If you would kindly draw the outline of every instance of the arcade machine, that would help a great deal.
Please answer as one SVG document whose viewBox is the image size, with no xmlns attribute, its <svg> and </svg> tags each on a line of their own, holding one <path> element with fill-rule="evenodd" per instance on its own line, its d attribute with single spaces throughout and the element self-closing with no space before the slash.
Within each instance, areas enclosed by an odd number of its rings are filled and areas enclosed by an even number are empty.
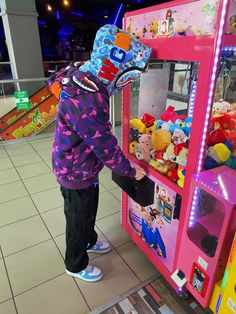
<svg viewBox="0 0 236 314">
<path fill-rule="evenodd" d="M 235 289 L 236 285 L 235 271 L 236 267 L 236 233 L 233 242 L 231 248 L 227 264 L 223 278 L 215 284 L 210 303 L 210 308 L 214 313 L 221 314 L 232 313 L 236 313 L 236 293 Z"/>
<path fill-rule="evenodd" d="M 234 0 L 209 0 L 185 1 L 170 2 L 127 13 L 124 18 L 124 28 L 153 49 L 148 71 L 123 92 L 123 109 L 122 142 L 123 151 L 132 163 L 145 169 L 147 176 L 141 181 L 132 180 L 113 173 L 113 179 L 122 189 L 122 226 L 136 244 L 150 260 L 156 268 L 175 289 L 181 293 L 182 289 L 187 289 L 203 307 L 208 307 L 214 284 L 222 278 L 236 227 L 235 207 L 236 203 L 236 106 L 235 102 L 236 62 L 234 47 L 236 43 L 236 7 Z"/>
</svg>

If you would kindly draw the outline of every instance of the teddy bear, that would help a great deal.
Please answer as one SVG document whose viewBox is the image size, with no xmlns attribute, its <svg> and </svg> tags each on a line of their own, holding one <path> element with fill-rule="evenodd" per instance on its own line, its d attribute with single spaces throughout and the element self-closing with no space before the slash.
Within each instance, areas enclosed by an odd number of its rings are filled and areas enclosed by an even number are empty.
<svg viewBox="0 0 236 314">
<path fill-rule="evenodd" d="M 138 141 L 140 143 L 146 145 L 149 150 L 151 150 L 151 136 L 147 134 L 143 134 L 139 136 Z"/>
<path fill-rule="evenodd" d="M 137 159 L 147 161 L 145 162 L 149 162 L 151 159 L 150 148 L 145 144 L 141 143 L 137 143 L 135 146 L 135 154 Z"/>
</svg>

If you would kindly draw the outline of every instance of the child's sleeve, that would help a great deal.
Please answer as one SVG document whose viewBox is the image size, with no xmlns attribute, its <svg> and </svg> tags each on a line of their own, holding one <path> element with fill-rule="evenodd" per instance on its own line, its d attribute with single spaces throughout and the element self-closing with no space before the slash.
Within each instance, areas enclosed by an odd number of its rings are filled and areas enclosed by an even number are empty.
<svg viewBox="0 0 236 314">
<path fill-rule="evenodd" d="M 108 106 L 104 107 L 100 106 L 97 107 L 93 106 L 92 107 L 84 111 L 83 112 L 74 124 L 74 127 L 81 137 L 89 146 L 100 160 L 109 168 L 113 171 L 121 175 L 126 176 L 135 177 L 136 171 L 131 165 L 128 159 L 124 155 L 121 149 L 118 145 L 117 139 L 113 134 L 111 128 L 111 124 L 109 121 Z"/>
</svg>

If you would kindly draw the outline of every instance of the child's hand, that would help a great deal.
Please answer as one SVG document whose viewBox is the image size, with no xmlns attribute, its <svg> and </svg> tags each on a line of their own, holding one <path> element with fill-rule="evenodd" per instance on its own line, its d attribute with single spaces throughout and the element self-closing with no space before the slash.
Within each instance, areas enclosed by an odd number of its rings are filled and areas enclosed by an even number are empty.
<svg viewBox="0 0 236 314">
<path fill-rule="evenodd" d="M 141 180 L 145 175 L 145 171 L 141 168 L 135 167 L 136 172 L 135 179 L 137 180 Z"/>
</svg>

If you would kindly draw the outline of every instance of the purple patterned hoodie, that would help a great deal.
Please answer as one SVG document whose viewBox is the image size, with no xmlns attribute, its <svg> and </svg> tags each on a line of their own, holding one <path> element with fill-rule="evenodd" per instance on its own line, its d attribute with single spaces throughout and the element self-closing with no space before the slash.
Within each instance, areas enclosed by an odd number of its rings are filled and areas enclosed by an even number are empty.
<svg viewBox="0 0 236 314">
<path fill-rule="evenodd" d="M 57 73 L 55 77 L 49 82 L 51 89 L 60 99 L 58 107 L 52 156 L 53 170 L 59 183 L 64 187 L 70 189 L 81 189 L 89 186 L 96 180 L 101 169 L 105 165 L 113 171 L 121 175 L 135 177 L 135 169 L 131 166 L 129 161 L 125 157 L 117 143 L 116 137 L 112 134 L 111 127 L 109 120 L 109 97 L 117 91 L 136 78 L 143 72 L 150 56 L 151 50 L 134 38 L 120 30 L 115 25 L 106 25 L 97 31 L 92 54 L 90 60 L 81 65 L 77 63 L 66 68 Z"/>
</svg>

